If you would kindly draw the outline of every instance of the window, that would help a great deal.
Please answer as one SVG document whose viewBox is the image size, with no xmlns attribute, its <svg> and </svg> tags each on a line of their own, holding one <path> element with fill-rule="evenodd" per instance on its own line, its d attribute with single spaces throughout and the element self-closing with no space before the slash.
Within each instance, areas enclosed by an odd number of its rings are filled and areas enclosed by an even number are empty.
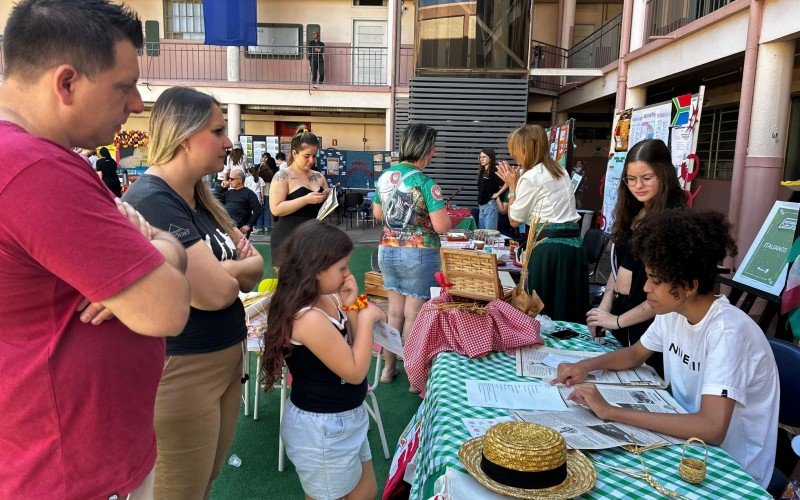
<svg viewBox="0 0 800 500">
<path fill-rule="evenodd" d="M 520 75 L 527 75 L 528 65 L 530 14 L 532 0 L 466 0 L 455 2 L 440 0 L 419 0 L 417 4 L 417 43 L 415 49 L 417 56 L 417 66 L 421 76 L 429 74 L 453 73 Z"/>
<path fill-rule="evenodd" d="M 165 37 L 169 39 L 200 40 L 204 40 L 204 30 L 203 9 L 202 0 L 164 0 L 165 26 Z"/>
<path fill-rule="evenodd" d="M 353 0 L 353 6 L 376 6 L 374 7 L 387 6 L 388 4 L 388 0 Z"/>
<path fill-rule="evenodd" d="M 738 116 L 738 105 L 710 109 L 704 109 L 701 117 L 697 147 L 697 153 L 701 161 L 699 177 L 707 179 L 728 180 L 732 178 Z"/>
<path fill-rule="evenodd" d="M 259 23 L 257 27 L 257 34 L 258 46 L 248 46 L 246 55 L 288 57 L 301 57 L 303 41 L 302 36 L 303 25 L 297 24 Z"/>
</svg>

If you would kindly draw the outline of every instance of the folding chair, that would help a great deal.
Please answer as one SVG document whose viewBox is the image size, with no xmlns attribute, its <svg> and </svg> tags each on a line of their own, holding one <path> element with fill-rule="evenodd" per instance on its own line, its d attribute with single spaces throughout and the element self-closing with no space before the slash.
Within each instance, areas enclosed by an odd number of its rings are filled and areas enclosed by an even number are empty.
<svg viewBox="0 0 800 500">
<path fill-rule="evenodd" d="M 382 365 L 382 354 L 384 347 L 377 343 L 373 343 L 373 350 L 377 352 L 373 381 L 368 387 L 367 394 L 367 398 L 363 403 L 367 411 L 376 423 L 378 430 L 385 458 L 389 460 L 390 456 L 384 428 L 378 403 L 375 393 L 376 389 L 380 383 L 380 377 Z"/>
</svg>

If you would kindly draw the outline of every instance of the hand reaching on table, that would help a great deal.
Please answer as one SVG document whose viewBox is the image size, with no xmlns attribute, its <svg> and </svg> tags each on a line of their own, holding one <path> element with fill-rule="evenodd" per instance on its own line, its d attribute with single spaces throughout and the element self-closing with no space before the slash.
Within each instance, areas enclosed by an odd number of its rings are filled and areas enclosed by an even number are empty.
<svg viewBox="0 0 800 500">
<path fill-rule="evenodd" d="M 600 393 L 596 385 L 592 384 L 578 384 L 574 389 L 567 399 L 587 407 L 594 412 L 597 417 L 604 420 L 608 420 L 609 411 L 614 408 L 604 398 Z"/>
<path fill-rule="evenodd" d="M 551 384 L 556 384 L 560 383 L 569 387 L 574 385 L 579 384 L 585 380 L 588 374 L 588 371 L 581 362 L 575 363 L 560 363 L 557 368 L 557 377 L 550 381 Z"/>
</svg>

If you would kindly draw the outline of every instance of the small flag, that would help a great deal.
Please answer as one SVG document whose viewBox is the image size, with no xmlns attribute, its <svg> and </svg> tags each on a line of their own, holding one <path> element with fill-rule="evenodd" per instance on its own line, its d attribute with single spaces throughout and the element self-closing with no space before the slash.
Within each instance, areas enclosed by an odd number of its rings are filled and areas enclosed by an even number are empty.
<svg viewBox="0 0 800 500">
<path fill-rule="evenodd" d="M 671 124 L 671 127 L 688 125 L 690 116 L 692 96 L 691 94 L 685 94 L 672 99 L 675 110 L 675 115 Z"/>
</svg>

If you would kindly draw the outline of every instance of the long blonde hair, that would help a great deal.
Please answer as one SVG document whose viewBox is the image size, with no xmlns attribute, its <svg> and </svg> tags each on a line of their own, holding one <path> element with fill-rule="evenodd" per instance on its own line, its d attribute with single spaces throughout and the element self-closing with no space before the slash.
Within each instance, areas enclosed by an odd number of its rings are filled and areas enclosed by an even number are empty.
<svg viewBox="0 0 800 500">
<path fill-rule="evenodd" d="M 539 125 L 524 125 L 511 132 L 508 137 L 508 147 L 510 155 L 521 165 L 524 170 L 528 170 L 539 163 L 543 163 L 547 170 L 554 179 L 562 178 L 566 173 L 549 154 L 549 142 L 543 127 Z"/>
<path fill-rule="evenodd" d="M 207 94 L 185 87 L 172 87 L 161 94 L 154 104 L 149 121 L 150 140 L 148 150 L 148 161 L 150 165 L 163 165 L 175 157 L 182 142 L 206 126 L 211 118 L 214 106 L 219 106 L 219 102 Z M 196 202 L 208 210 L 215 220 L 232 239 L 236 241 L 235 226 L 224 207 L 219 203 L 201 178 L 195 183 L 194 192 Z"/>
</svg>

